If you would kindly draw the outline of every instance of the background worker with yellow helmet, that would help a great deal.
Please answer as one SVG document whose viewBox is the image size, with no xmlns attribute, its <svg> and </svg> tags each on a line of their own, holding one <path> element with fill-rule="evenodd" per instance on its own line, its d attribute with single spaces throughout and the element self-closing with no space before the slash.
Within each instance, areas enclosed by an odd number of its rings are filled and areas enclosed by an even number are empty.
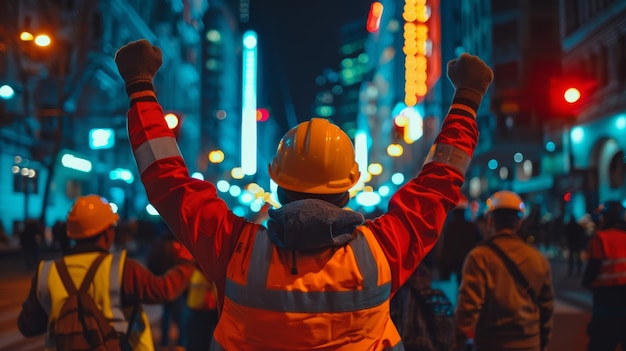
<svg viewBox="0 0 626 351">
<path fill-rule="evenodd" d="M 325 119 L 313 118 L 296 125 L 284 135 L 269 166 L 270 177 L 278 184 L 278 197 L 283 207 L 269 210 L 267 227 L 235 215 L 218 196 L 214 184 L 191 177 L 177 146 L 175 137 L 164 121 L 162 107 L 158 104 L 152 81 L 162 62 L 161 50 L 144 39 L 128 44 L 117 51 L 115 59 L 120 75 L 124 79 L 131 106 L 127 115 L 130 144 L 149 199 L 179 239 L 186 245 L 210 280 L 217 284 L 220 314 L 212 343 L 213 350 L 403 350 L 400 337 L 389 315 L 389 300 L 406 281 L 436 242 L 448 212 L 457 205 L 466 170 L 471 160 L 478 138 L 476 112 L 493 78 L 492 70 L 476 56 L 464 54 L 449 63 L 447 73 L 456 90 L 449 112 L 419 175 L 407 182 L 391 199 L 386 213 L 373 220 L 365 221 L 361 214 L 343 208 L 349 200 L 349 190 L 360 178 L 351 139 L 339 128 Z"/>
<path fill-rule="evenodd" d="M 185 290 L 195 266 L 189 252 L 181 246 L 178 264 L 162 276 L 155 276 L 136 260 L 126 257 L 126 250 L 110 252 L 115 236 L 115 227 L 119 219 L 107 200 L 97 195 L 87 195 L 77 198 L 67 217 L 67 233 L 69 238 L 75 240 L 75 245 L 68 250 L 60 260 L 64 261 L 72 281 L 80 283 L 95 260 L 101 262 L 97 268 L 89 292 L 116 331 L 123 334 L 127 332 L 127 327 L 135 306 L 139 307 L 135 319 L 141 327 L 133 329 L 129 339 L 133 350 L 155 350 L 148 319 L 138 304 L 142 303 L 155 304 L 173 300 Z M 29 293 L 18 318 L 18 327 L 23 336 L 30 337 L 46 334 L 46 350 L 56 350 L 55 339 L 51 336 L 62 305 L 68 296 L 58 271 L 58 263 L 53 260 L 41 262 L 33 279 Z"/>
<path fill-rule="evenodd" d="M 467 345 L 473 343 L 477 350 L 509 350 L 538 351 L 545 350 L 551 336 L 554 307 L 554 298 L 551 280 L 551 269 L 548 260 L 535 248 L 526 243 L 518 234 L 524 214 L 525 206 L 521 197 L 512 191 L 505 190 L 494 193 L 486 201 L 487 230 L 486 240 L 470 251 L 464 263 L 455 316 L 456 322 L 456 335 L 455 350 L 466 350 Z"/>
</svg>

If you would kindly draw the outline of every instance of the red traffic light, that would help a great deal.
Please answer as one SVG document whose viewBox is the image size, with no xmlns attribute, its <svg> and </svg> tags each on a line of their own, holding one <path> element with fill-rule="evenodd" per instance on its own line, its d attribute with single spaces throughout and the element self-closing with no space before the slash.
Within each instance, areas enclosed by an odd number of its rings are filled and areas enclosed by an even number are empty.
<svg viewBox="0 0 626 351">
<path fill-rule="evenodd" d="M 381 17 L 382 17 L 384 6 L 379 2 L 375 2 L 371 4 L 370 9 L 367 20 L 366 28 L 369 32 L 373 33 L 378 31 L 380 27 Z"/>
<path fill-rule="evenodd" d="M 571 87 L 566 89 L 563 95 L 564 98 L 566 102 L 571 103 L 575 103 L 579 101 L 581 97 L 581 93 L 579 89 L 574 87 Z"/>
<path fill-rule="evenodd" d="M 569 202 L 571 199 L 571 192 L 567 192 L 563 195 L 563 199 L 565 202 Z"/>
<path fill-rule="evenodd" d="M 264 122 L 268 120 L 270 116 L 270 113 L 268 109 L 264 108 L 258 108 L 256 112 L 256 120 L 259 122 Z"/>
</svg>

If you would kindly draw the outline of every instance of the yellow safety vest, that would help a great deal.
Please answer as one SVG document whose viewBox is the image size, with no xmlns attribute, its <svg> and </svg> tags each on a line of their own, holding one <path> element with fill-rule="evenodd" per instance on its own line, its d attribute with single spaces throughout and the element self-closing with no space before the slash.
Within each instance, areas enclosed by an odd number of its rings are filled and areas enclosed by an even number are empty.
<svg viewBox="0 0 626 351">
<path fill-rule="evenodd" d="M 295 275 L 293 270 L 292 253 L 278 249 L 271 241 L 266 230 L 244 232 L 239 240 L 243 249 L 235 252 L 229 262 L 227 269 L 224 304 L 214 336 L 212 350 L 328 350 L 356 350 L 365 351 L 404 350 L 400 337 L 390 317 L 389 304 L 391 289 L 391 271 L 385 255 L 373 234 L 367 227 L 361 226 L 354 233 L 354 239 L 344 247 L 327 249 L 314 255 L 297 252 Z"/>
<path fill-rule="evenodd" d="M 121 308 L 121 287 L 124 265 L 126 258 L 126 251 L 122 250 L 108 255 L 104 259 L 96 271 L 93 282 L 90 288 L 89 292 L 106 317 L 111 321 L 111 325 L 119 332 L 126 333 L 128 328 L 128 323 L 133 307 Z M 56 320 L 64 302 L 68 296 L 53 260 L 41 262 L 38 268 L 37 297 L 44 309 L 48 314 L 48 325 L 51 326 Z M 79 286 L 91 264 L 100 253 L 96 252 L 85 253 L 63 256 L 71 277 L 75 284 Z M 155 351 L 149 320 L 141 307 L 138 312 L 143 323 L 142 331 L 134 331 L 129 339 L 135 351 Z M 54 342 L 47 334 L 45 350 L 50 351 L 56 350 Z"/>
<path fill-rule="evenodd" d="M 194 310 L 217 309 L 217 293 L 215 284 L 208 279 L 202 271 L 196 268 L 192 274 L 190 279 L 187 297 L 187 303 L 188 307 Z M 213 296 L 212 306 L 208 306 L 207 294 L 212 294 Z"/>
</svg>

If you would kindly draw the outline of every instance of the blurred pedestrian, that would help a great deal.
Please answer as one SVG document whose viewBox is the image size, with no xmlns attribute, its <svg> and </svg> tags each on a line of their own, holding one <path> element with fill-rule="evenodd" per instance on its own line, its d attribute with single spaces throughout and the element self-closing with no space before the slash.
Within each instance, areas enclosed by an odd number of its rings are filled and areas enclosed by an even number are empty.
<svg viewBox="0 0 626 351">
<path fill-rule="evenodd" d="M 197 268 L 191 276 L 187 300 L 187 305 L 189 312 L 186 324 L 188 341 L 186 351 L 209 351 L 213 334 L 218 321 L 217 294 L 217 290 L 215 284 L 207 278 L 201 270 Z"/>
<path fill-rule="evenodd" d="M 579 277 L 582 273 L 583 264 L 582 255 L 586 248 L 586 243 L 587 239 L 584 227 L 576 221 L 576 219 L 572 213 L 568 222 L 563 226 L 564 238 L 565 236 L 568 252 L 568 268 L 567 275 L 570 276 L 574 274 Z"/>
<path fill-rule="evenodd" d="M 9 244 L 9 238 L 5 230 L 5 229 L 4 225 L 0 219 L 0 244 Z"/>
<path fill-rule="evenodd" d="M 43 237 L 43 228 L 36 219 L 27 219 L 24 223 L 23 229 L 20 234 L 20 245 L 25 261 L 26 269 L 31 270 L 35 268 L 40 259 L 41 251 L 41 246 L 44 242 Z"/>
<path fill-rule="evenodd" d="M 62 253 L 66 252 L 70 245 L 71 241 L 67 235 L 67 227 L 66 222 L 61 220 L 56 220 L 52 228 L 52 233 L 54 245 L 55 245 L 60 249 Z"/>
<path fill-rule="evenodd" d="M 192 253 L 202 269 L 217 286 L 221 310 L 212 345 L 216 350 L 380 350 L 402 347 L 400 337 L 389 316 L 389 299 L 407 280 L 437 240 L 447 214 L 458 202 L 465 171 L 470 162 L 477 140 L 476 112 L 493 78 L 492 70 L 476 56 L 464 54 L 448 64 L 448 75 L 456 90 L 449 112 L 419 175 L 409 181 L 391 198 L 387 213 L 366 222 L 361 214 L 343 209 L 350 199 L 349 191 L 361 178 L 351 139 L 337 126 L 322 118 L 316 118 L 300 123 L 285 134 L 269 167 L 269 175 L 278 185 L 277 195 L 283 207 L 269 211 L 268 228 L 234 214 L 220 198 L 213 183 L 191 177 L 178 148 L 174 135 L 165 122 L 162 107 L 158 104 L 152 81 L 162 62 L 161 50 L 145 39 L 128 44 L 117 51 L 115 61 L 125 83 L 131 106 L 128 115 L 128 126 L 131 145 L 148 198 L 176 235 Z"/>
<path fill-rule="evenodd" d="M 126 250 L 113 253 L 109 252 L 114 240 L 116 224 L 119 218 L 105 199 L 97 195 L 88 195 L 77 198 L 67 217 L 68 236 L 77 242 L 60 260 L 64 260 L 73 282 L 80 282 L 91 265 L 103 252 L 106 256 L 96 271 L 89 293 L 110 321 L 120 337 L 127 332 L 127 325 L 130 319 L 138 321 L 133 326 L 129 340 L 134 350 L 155 350 L 149 321 L 141 308 L 140 303 L 155 304 L 173 300 L 180 295 L 187 285 L 194 268 L 191 255 L 181 247 L 178 264 L 161 277 L 155 276 L 137 261 L 126 257 Z M 68 296 L 57 270 L 57 263 L 52 260 L 41 262 L 35 275 L 27 298 L 18 317 L 18 328 L 22 335 L 30 337 L 46 334 L 45 350 L 55 350 L 55 325 L 61 307 Z"/>
<path fill-rule="evenodd" d="M 391 301 L 390 308 L 391 316 L 402 338 L 405 351 L 450 351 L 454 340 L 454 317 L 452 303 L 441 289 L 433 289 L 430 270 L 425 266 L 420 264 L 404 286 L 396 293 Z"/>
<path fill-rule="evenodd" d="M 185 327 L 188 314 L 186 305 L 187 293 L 187 289 L 176 299 L 162 304 L 162 311 L 160 323 L 160 346 L 179 346 L 186 346 L 186 329 Z M 146 262 L 147 268 L 155 275 L 160 276 L 164 274 L 169 270 L 176 266 L 178 260 L 177 253 L 180 249 L 180 244 L 169 228 L 165 227 L 161 235 L 158 239 L 154 240 L 149 250 Z M 172 325 L 176 325 L 176 338 L 173 345 L 171 345 L 170 335 L 172 334 Z"/>
<path fill-rule="evenodd" d="M 588 262 L 584 272 L 582 282 L 583 286 L 591 289 L 593 297 L 592 317 L 587 329 L 589 338 L 588 351 L 615 351 L 620 344 L 622 350 L 626 350 L 626 227 L 624 206 L 618 201 L 607 201 L 599 207 L 598 213 L 599 217 L 598 230 L 590 239 L 588 253 Z"/>
<path fill-rule="evenodd" d="M 462 197 L 461 201 L 458 206 L 449 213 L 442 230 L 441 237 L 436 245 L 437 253 L 437 265 L 440 274 L 439 278 L 445 280 L 449 280 L 451 276 L 456 276 L 456 282 L 460 284 L 463 264 L 466 256 L 476 244 L 482 240 L 482 234 L 476 224 L 466 219 L 465 213 L 467 208 L 467 199 Z"/>
<path fill-rule="evenodd" d="M 525 204 L 518 195 L 509 191 L 500 191 L 493 194 L 487 201 L 487 224 L 489 231 L 486 239 L 469 253 L 465 261 L 455 314 L 456 322 L 456 337 L 455 350 L 463 350 L 473 341 L 474 350 L 523 351 L 545 351 L 551 335 L 554 307 L 554 298 L 551 280 L 551 269 L 548 260 L 535 248 L 525 243 L 518 233 L 520 228 Z"/>
</svg>

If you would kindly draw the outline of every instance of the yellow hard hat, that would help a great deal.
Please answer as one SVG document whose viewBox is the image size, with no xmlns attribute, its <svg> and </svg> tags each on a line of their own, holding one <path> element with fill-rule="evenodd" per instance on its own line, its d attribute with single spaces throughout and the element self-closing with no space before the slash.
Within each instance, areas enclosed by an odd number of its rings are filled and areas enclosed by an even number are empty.
<svg viewBox="0 0 626 351">
<path fill-rule="evenodd" d="M 293 191 L 316 194 L 337 194 L 347 191 L 359 180 L 360 174 L 355 158 L 354 148 L 350 139 L 339 127 L 322 118 L 313 118 L 309 121 L 303 122 L 287 132 L 280 141 L 277 151 L 269 167 L 270 177 L 282 188 Z"/>
<path fill-rule="evenodd" d="M 520 196 L 513 192 L 507 190 L 503 190 L 495 193 L 488 198 L 486 202 L 487 206 L 487 213 L 500 209 L 510 209 L 519 211 L 524 213 L 525 206 L 523 201 Z"/>
<path fill-rule="evenodd" d="M 114 212 L 108 201 L 104 198 L 97 195 L 86 195 L 78 198 L 75 202 L 67 217 L 67 234 L 70 239 L 83 239 L 95 236 L 114 224 L 119 220 L 119 215 Z"/>
</svg>

